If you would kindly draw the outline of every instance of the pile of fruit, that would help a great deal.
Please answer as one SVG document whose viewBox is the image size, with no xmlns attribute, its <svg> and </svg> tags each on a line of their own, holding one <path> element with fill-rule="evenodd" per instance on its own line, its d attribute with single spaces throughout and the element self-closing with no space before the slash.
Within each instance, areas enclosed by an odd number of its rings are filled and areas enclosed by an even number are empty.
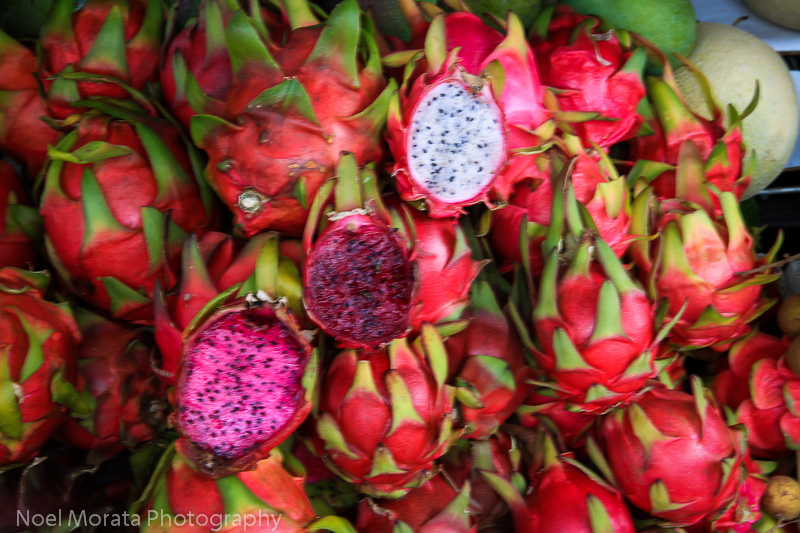
<svg viewBox="0 0 800 533">
<path fill-rule="evenodd" d="M 695 24 L 682 50 L 665 49 L 634 30 L 576 5 L 537 6 L 525 24 L 515 13 L 471 13 L 465 4 L 399 1 L 403 34 L 383 32 L 355 0 L 324 8 L 306 0 L 163 2 L 159 0 L 54 0 L 34 43 L 0 32 L 0 480 L 0 531 L 96 531 L 571 532 L 793 532 L 800 507 L 795 455 L 800 446 L 800 297 L 779 292 L 781 241 L 765 243 L 741 202 L 781 172 L 784 154 L 770 161 L 747 139 L 764 137 L 753 121 L 774 83 L 752 83 L 745 105 L 724 100 L 691 53 Z M 791 148 L 798 131 L 794 92 L 770 125 Z"/>
</svg>

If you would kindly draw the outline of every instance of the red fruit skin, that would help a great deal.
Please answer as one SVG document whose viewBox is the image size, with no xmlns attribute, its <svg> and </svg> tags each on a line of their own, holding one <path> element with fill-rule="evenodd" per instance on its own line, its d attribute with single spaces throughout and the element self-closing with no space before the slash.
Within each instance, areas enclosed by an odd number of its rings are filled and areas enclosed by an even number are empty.
<svg viewBox="0 0 800 533">
<path fill-rule="evenodd" d="M 25 163 L 30 179 L 35 178 L 46 160 L 48 144 L 55 145 L 62 134 L 46 124 L 40 117 L 47 114 L 39 96 L 38 87 L 34 73 L 36 69 L 36 57 L 32 51 L 0 31 L 0 70 L 5 74 L 0 81 L 0 148 L 6 154 Z"/>
<path fill-rule="evenodd" d="M 145 20 L 148 0 L 131 0 L 123 4 L 109 0 L 89 0 L 72 12 L 70 28 L 54 26 L 52 18 L 45 26 L 40 37 L 41 52 L 38 64 L 37 75 L 44 88 L 49 115 L 62 120 L 81 109 L 73 106 L 75 98 L 52 93 L 53 77 L 71 66 L 77 71 L 113 77 L 121 80 L 136 90 L 143 90 L 147 83 L 158 81 L 158 61 L 165 11 L 162 7 L 160 26 L 154 35 L 143 36 L 139 34 Z M 124 64 L 117 64 L 109 58 L 87 60 L 90 51 L 109 14 L 114 7 L 120 10 L 124 35 L 124 50 L 108 50 L 107 54 L 124 53 Z M 110 83 L 77 82 L 77 100 L 99 97 L 129 98 L 128 92 L 118 84 Z"/>
<path fill-rule="evenodd" d="M 301 386 L 306 384 L 301 382 L 294 406 L 289 407 L 294 411 L 292 415 L 281 428 L 246 454 L 230 458 L 219 456 L 190 440 L 182 426 L 182 422 L 178 412 L 174 411 L 168 416 L 168 421 L 181 435 L 175 443 L 175 449 L 194 469 L 207 477 L 216 479 L 256 468 L 259 461 L 269 456 L 272 450 L 296 430 L 308 416 L 312 407 L 308 392 Z M 288 330 L 290 335 L 305 355 L 307 366 L 312 357 L 313 348 L 301 330 L 295 318 L 284 309 L 265 304 L 259 308 L 252 308 L 243 300 L 219 308 L 195 329 L 184 332 L 185 342 L 176 391 L 180 394 L 184 383 L 188 378 L 187 367 L 184 363 L 186 356 L 194 347 L 193 341 L 219 320 L 246 311 L 263 317 L 267 320 L 279 320 Z M 306 367 L 303 372 L 309 372 Z"/>
<path fill-rule="evenodd" d="M 708 397 L 701 414 L 693 396 L 683 392 L 655 386 L 640 395 L 631 405 L 613 411 L 602 419 L 595 433 L 598 444 L 606 459 L 618 488 L 629 501 L 644 511 L 677 525 L 690 525 L 706 520 L 713 520 L 727 508 L 737 495 L 745 476 L 743 444 L 733 430 L 727 426 L 716 406 Z M 649 444 L 645 445 L 636 434 L 631 416 L 631 409 L 639 410 L 662 435 L 647 433 Z M 669 496 L 669 501 L 679 507 L 675 509 L 653 509 L 649 495 L 650 487 L 656 482 L 662 482 Z M 731 461 L 729 477 L 724 479 L 723 459 Z"/>
<path fill-rule="evenodd" d="M 599 33 L 600 21 L 595 17 L 578 14 L 568 6 L 560 5 L 556 9 L 549 23 L 546 39 L 533 35 L 532 44 L 542 83 L 557 90 L 555 97 L 562 111 L 598 112 L 604 120 L 592 120 L 571 124 L 577 134 L 589 148 L 593 142 L 603 149 L 635 136 L 644 119 L 635 109 L 646 93 L 640 73 L 621 70 L 632 55 L 629 50 L 624 50 L 614 32 Z"/>
<path fill-rule="evenodd" d="M 17 399 L 8 401 L 6 409 L 18 408 L 22 425 L 22 434 L 19 439 L 0 432 L 4 440 L 0 444 L 0 466 L 26 462 L 36 456 L 40 448 L 53 434 L 67 416 L 67 406 L 55 402 L 50 387 L 60 373 L 60 380 L 75 386 L 77 378 L 76 372 L 75 353 L 81 334 L 71 312 L 65 306 L 46 301 L 42 290 L 31 285 L 27 276 L 31 273 L 11 268 L 0 269 L 0 343 L 4 348 L 0 361 L 8 370 L 3 387 L 18 387 L 13 393 Z M 35 350 L 30 335 L 36 335 L 41 345 L 41 361 L 30 360 L 29 349 Z"/>
<path fill-rule="evenodd" d="M 154 440 L 166 419 L 166 386 L 153 372 L 150 361 L 154 347 L 152 337 L 144 328 L 135 329 L 108 321 L 96 315 L 79 311 L 79 323 L 83 338 L 77 349 L 76 359 L 83 386 L 96 399 L 97 404 L 90 420 L 91 429 L 85 427 L 87 422 L 70 417 L 60 429 L 58 436 L 67 443 L 84 449 L 113 454 L 127 448 L 133 449 L 140 444 Z"/>
<path fill-rule="evenodd" d="M 590 495 L 600 501 L 605 508 L 615 533 L 635 533 L 636 529 L 625 501 L 619 491 L 592 478 L 585 471 L 574 464 L 559 458 L 556 463 L 545 468 L 532 478 L 530 491 L 526 499 L 526 509 L 514 509 L 515 530 L 521 533 L 534 533 L 546 531 L 568 531 L 572 533 L 593 533 L 587 506 L 587 499 Z"/>
<path fill-rule="evenodd" d="M 460 521 L 458 516 L 438 516 L 458 494 L 441 475 L 432 478 L 422 486 L 413 490 L 400 500 L 376 500 L 364 499 L 359 503 L 356 527 L 360 533 L 387 533 L 392 531 L 397 522 L 404 522 L 413 532 L 424 533 L 476 533 L 478 528 L 473 517 Z"/>
<path fill-rule="evenodd" d="M 9 266 L 19 268 L 28 269 L 36 265 L 38 261 L 38 251 L 34 243 L 12 217 L 16 205 L 31 205 L 21 185 L 16 172 L 12 165 L 0 159 L 0 268 Z"/>
<path fill-rule="evenodd" d="M 169 220 L 187 233 L 202 234 L 215 224 L 214 215 L 208 212 L 195 179 L 174 182 L 166 194 L 159 194 L 157 181 L 146 151 L 132 124 L 103 115 L 85 115 L 76 126 L 77 135 L 72 151 L 95 140 L 130 148 L 132 153 L 85 165 L 65 162 L 59 174 L 48 173 L 47 180 L 57 181 L 58 193 L 50 193 L 49 185 L 41 200 L 40 211 L 51 247 L 50 258 L 59 263 L 72 279 L 72 290 L 85 301 L 112 313 L 117 318 L 145 323 L 153 323 L 153 309 L 150 301 L 130 308 L 115 309 L 101 278 L 110 276 L 152 298 L 155 284 L 159 280 L 167 287 L 171 287 L 179 264 L 182 240 L 170 239 L 165 242 L 164 261 L 163 265 L 154 265 L 147 261 L 148 253 L 141 210 L 145 206 L 155 207 L 162 213 L 169 213 Z M 89 242 L 85 242 L 84 235 L 87 230 L 86 214 L 82 200 L 82 174 L 87 166 L 91 168 L 112 214 L 123 230 L 96 231 Z M 155 131 L 187 176 L 194 176 L 187 153 L 176 128 L 161 119 L 145 119 L 146 125 Z"/>
</svg>

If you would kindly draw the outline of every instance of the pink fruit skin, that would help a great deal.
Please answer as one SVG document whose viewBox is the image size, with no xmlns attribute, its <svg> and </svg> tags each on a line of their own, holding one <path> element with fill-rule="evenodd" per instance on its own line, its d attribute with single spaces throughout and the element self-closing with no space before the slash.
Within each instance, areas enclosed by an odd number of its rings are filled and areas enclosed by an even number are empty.
<svg viewBox="0 0 800 533">
<path fill-rule="evenodd" d="M 145 206 L 153 206 L 163 213 L 170 212 L 170 221 L 188 233 L 202 233 L 214 224 L 213 216 L 206 211 L 198 186 L 193 180 L 175 183 L 167 194 L 159 194 L 157 181 L 146 151 L 132 124 L 101 115 L 87 115 L 77 124 L 77 137 L 72 149 L 76 149 L 93 141 L 101 141 L 130 148 L 132 153 L 90 164 L 110 211 L 123 229 L 119 231 L 108 230 L 95 232 L 90 242 L 83 242 L 87 224 L 82 196 L 82 175 L 87 165 L 65 163 L 58 175 L 48 176 L 48 180 L 57 180 L 58 194 L 43 194 L 40 207 L 46 234 L 52 244 L 53 253 L 74 281 L 75 289 L 84 300 L 102 309 L 112 311 L 111 298 L 100 279 L 106 276 L 114 277 L 128 286 L 140 290 L 152 298 L 156 281 L 160 279 L 164 285 L 171 287 L 179 264 L 182 242 L 173 240 L 165 243 L 166 263 L 159 268 L 149 263 L 141 210 Z M 177 130 L 171 124 L 154 120 L 146 122 L 157 134 L 188 176 L 193 176 L 188 157 Z M 113 310 L 117 318 L 152 323 L 153 311 L 151 303 L 133 308 Z"/>
<path fill-rule="evenodd" d="M 4 290 L 0 291 L 0 344 L 6 347 L 0 362 L 8 369 L 3 388 L 20 387 L 14 391 L 16 407 L 19 411 L 23 434 L 17 439 L 5 434 L 0 449 L 0 466 L 26 462 L 38 454 L 40 448 L 54 433 L 67 416 L 67 406 L 55 401 L 50 388 L 56 379 L 75 386 L 77 378 L 76 371 L 75 352 L 81 333 L 71 313 L 63 306 L 45 300 L 43 291 L 29 284 L 26 271 L 6 268 L 0 270 L 0 285 Z M 29 350 L 34 350 L 32 334 L 41 342 L 40 351 L 41 362 L 31 370 Z"/>
<path fill-rule="evenodd" d="M 635 109 L 646 93 L 640 73 L 622 70 L 632 53 L 623 49 L 614 32 L 598 33 L 600 22 L 597 18 L 578 14 L 569 7 L 562 5 L 557 7 L 548 25 L 546 38 L 534 36 L 532 43 L 542 83 L 557 90 L 555 97 L 562 111 L 598 112 L 604 120 L 592 120 L 571 124 L 576 133 L 589 148 L 591 141 L 603 149 L 633 137 L 645 119 Z"/>
<path fill-rule="evenodd" d="M 38 252 L 34 243 L 21 229 L 9 228 L 8 223 L 11 216 L 10 209 L 12 204 L 31 205 L 21 185 L 16 172 L 10 164 L 0 160 L 0 268 L 8 266 L 20 268 L 29 268 L 36 265 L 38 261 Z"/>
<path fill-rule="evenodd" d="M 674 524 L 691 525 L 704 520 L 712 520 L 734 500 L 744 479 L 744 450 L 738 436 L 727 426 L 716 406 L 709 400 L 704 406 L 687 393 L 655 386 L 639 396 L 632 405 L 612 412 L 602 420 L 596 431 L 599 445 L 607 461 L 617 486 L 627 499 L 641 509 Z M 649 496 L 651 488 L 655 482 L 662 482 L 675 509 L 653 509 Z M 632 409 L 644 414 L 656 432 L 645 430 L 641 419 L 632 419 Z M 730 461 L 730 474 L 725 479 L 722 460 Z M 646 442 L 640 439 L 636 431 L 645 436 Z"/>
</svg>

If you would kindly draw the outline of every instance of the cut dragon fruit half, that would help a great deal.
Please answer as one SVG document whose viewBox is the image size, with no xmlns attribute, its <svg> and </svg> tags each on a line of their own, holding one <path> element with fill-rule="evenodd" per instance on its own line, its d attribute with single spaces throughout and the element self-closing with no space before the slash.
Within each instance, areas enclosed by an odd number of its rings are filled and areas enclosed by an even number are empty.
<svg viewBox="0 0 800 533">
<path fill-rule="evenodd" d="M 472 76 L 462 71 L 453 73 L 424 88 L 411 115 L 406 143 L 409 177 L 429 200 L 446 204 L 465 205 L 478 200 L 488 190 L 497 174 L 506 162 L 506 143 L 505 120 L 487 84 L 479 77 Z"/>
</svg>

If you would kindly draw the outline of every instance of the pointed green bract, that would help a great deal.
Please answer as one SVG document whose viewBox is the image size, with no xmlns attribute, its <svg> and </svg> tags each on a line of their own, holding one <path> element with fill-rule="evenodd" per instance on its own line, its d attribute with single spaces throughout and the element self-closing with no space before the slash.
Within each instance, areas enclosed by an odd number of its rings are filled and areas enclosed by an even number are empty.
<svg viewBox="0 0 800 533">
<path fill-rule="evenodd" d="M 87 166 L 83 169 L 81 185 L 81 198 L 84 220 L 84 230 L 82 248 L 86 249 L 102 240 L 102 236 L 115 233 L 121 233 L 127 230 L 115 218 L 106 202 L 100 186 L 91 169 Z"/>
<path fill-rule="evenodd" d="M 306 64 L 318 64 L 337 65 L 353 88 L 360 87 L 358 57 L 358 46 L 360 35 L 360 20 L 361 14 L 356 0 L 344 0 L 334 8 L 325 23 L 314 49 L 306 60 Z"/>
<path fill-rule="evenodd" d="M 319 125 L 319 122 L 315 114 L 311 100 L 307 92 L 297 78 L 288 78 L 282 82 L 265 90 L 248 104 L 248 110 L 252 111 L 256 111 L 261 107 L 265 107 L 282 114 L 299 114 L 314 124 Z"/>
<path fill-rule="evenodd" d="M 80 70 L 103 72 L 112 71 L 116 77 L 123 79 L 127 78 L 128 69 L 125 51 L 126 46 L 125 39 L 125 30 L 120 6 L 113 6 L 109 12 L 93 43 L 91 48 L 78 64 Z"/>
<path fill-rule="evenodd" d="M 231 61 L 232 71 L 235 77 L 243 68 L 249 65 L 256 65 L 260 68 L 277 73 L 281 72 L 280 68 L 265 46 L 258 33 L 249 20 L 246 13 L 238 9 L 231 17 L 226 28 L 226 41 Z"/>
</svg>

